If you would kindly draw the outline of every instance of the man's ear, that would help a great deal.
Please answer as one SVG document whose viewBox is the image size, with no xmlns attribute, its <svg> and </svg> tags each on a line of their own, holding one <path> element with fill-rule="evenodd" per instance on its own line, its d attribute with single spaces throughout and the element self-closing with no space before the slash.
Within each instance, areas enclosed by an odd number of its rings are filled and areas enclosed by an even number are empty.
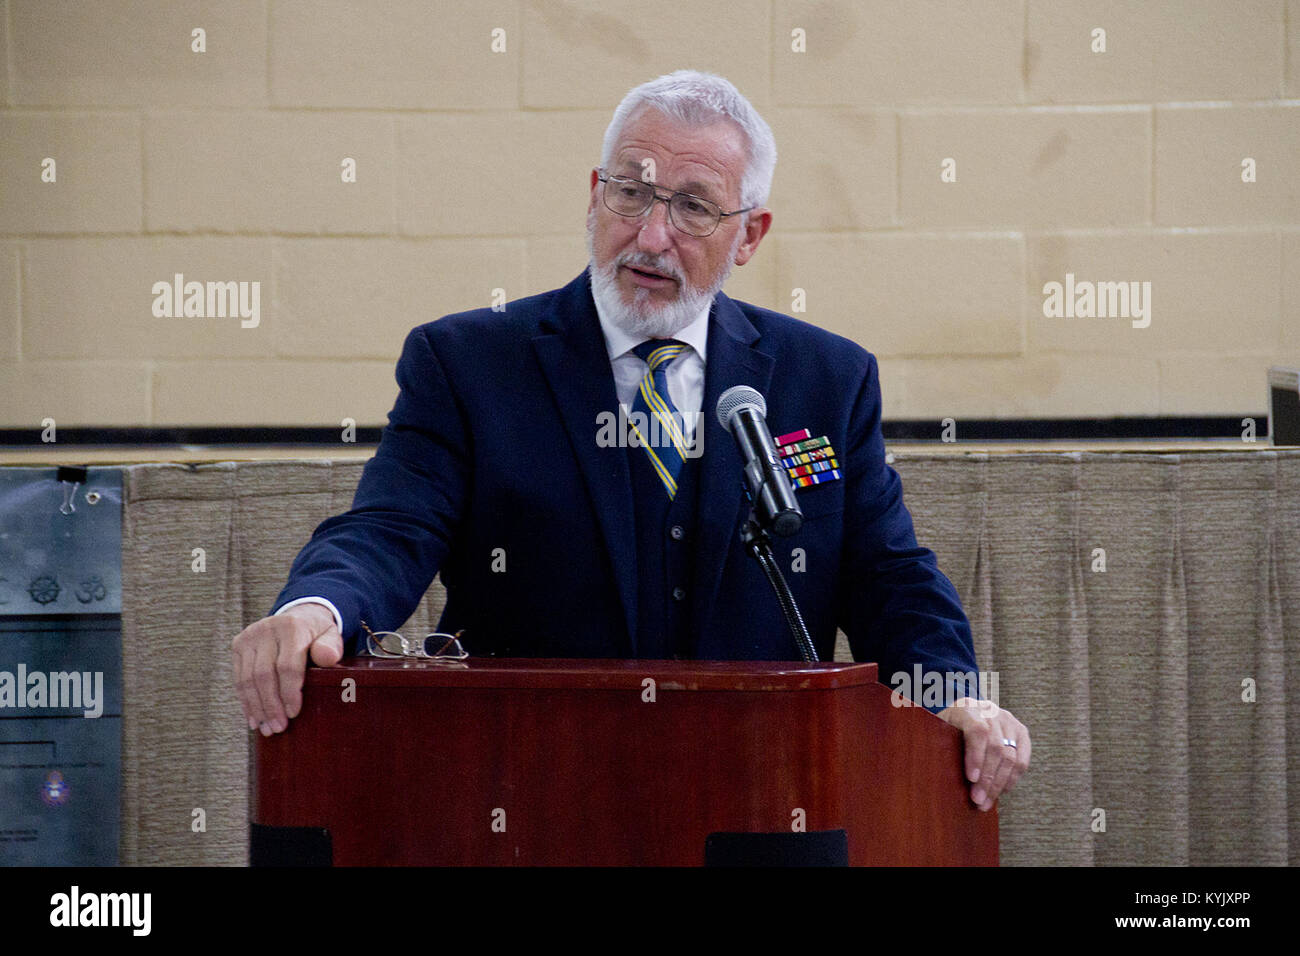
<svg viewBox="0 0 1300 956">
<path fill-rule="evenodd" d="M 765 207 L 760 207 L 749 214 L 746 221 L 744 232 L 744 237 L 737 249 L 734 261 L 736 265 L 744 265 L 755 253 L 762 239 L 770 228 L 772 220 L 772 212 Z"/>
</svg>

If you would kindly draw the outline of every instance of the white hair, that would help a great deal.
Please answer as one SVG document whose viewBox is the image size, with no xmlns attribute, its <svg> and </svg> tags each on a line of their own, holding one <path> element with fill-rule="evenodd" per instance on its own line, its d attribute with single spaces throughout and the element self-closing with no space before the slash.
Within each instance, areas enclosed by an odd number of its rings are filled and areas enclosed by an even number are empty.
<svg viewBox="0 0 1300 956">
<path fill-rule="evenodd" d="M 678 121 L 693 126 L 707 125 L 721 117 L 729 118 L 739 126 L 747 141 L 747 160 L 741 184 L 741 208 L 764 206 L 769 198 L 777 156 L 775 141 L 769 126 L 736 87 L 723 77 L 692 70 L 679 70 L 640 85 L 629 92 L 616 109 L 604 136 L 601 161 L 602 167 L 608 168 L 612 160 L 614 148 L 627 122 L 644 108 L 653 108 Z"/>
</svg>

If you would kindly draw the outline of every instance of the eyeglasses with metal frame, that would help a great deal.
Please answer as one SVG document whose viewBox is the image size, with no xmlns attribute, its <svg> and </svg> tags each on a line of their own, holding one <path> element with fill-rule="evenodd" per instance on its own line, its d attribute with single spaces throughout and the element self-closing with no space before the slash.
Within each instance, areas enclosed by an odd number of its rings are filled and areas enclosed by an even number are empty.
<svg viewBox="0 0 1300 956">
<path fill-rule="evenodd" d="M 681 232 L 696 238 L 706 238 L 714 232 L 722 219 L 750 211 L 759 207 L 753 206 L 725 213 L 715 202 L 685 192 L 673 191 L 667 196 L 660 195 L 655 184 L 620 176 L 609 175 L 604 169 L 597 169 L 598 180 L 604 184 L 602 191 L 603 202 L 610 211 L 625 218 L 636 218 L 646 213 L 656 201 L 662 201 L 668 206 L 670 223 Z"/>
</svg>

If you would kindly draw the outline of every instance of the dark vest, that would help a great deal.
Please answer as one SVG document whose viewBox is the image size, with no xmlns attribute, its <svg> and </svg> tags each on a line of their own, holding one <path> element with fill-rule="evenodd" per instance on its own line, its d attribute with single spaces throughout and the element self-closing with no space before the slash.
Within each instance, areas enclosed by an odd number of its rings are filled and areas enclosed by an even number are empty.
<svg viewBox="0 0 1300 956">
<path fill-rule="evenodd" d="M 641 659 L 688 659 L 694 656 L 695 648 L 691 646 L 689 614 L 696 542 L 696 519 L 700 458 L 687 458 L 677 479 L 678 491 L 671 501 L 644 448 L 627 447 L 633 489 L 636 532 L 637 612 L 636 656 Z M 696 428 L 705 427 L 701 419 Z"/>
</svg>

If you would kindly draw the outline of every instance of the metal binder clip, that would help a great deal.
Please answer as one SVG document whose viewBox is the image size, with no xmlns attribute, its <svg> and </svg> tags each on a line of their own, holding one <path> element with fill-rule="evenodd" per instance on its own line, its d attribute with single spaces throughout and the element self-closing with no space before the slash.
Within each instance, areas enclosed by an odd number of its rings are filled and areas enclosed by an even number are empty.
<svg viewBox="0 0 1300 956">
<path fill-rule="evenodd" d="M 63 501 L 59 509 L 62 514 L 67 515 L 75 513 L 75 495 L 79 484 L 75 482 L 66 482 L 62 482 L 63 490 Z"/>
<path fill-rule="evenodd" d="M 56 472 L 56 478 L 62 487 L 63 493 L 63 501 L 59 509 L 60 513 L 67 515 L 75 513 L 75 495 L 78 487 L 87 480 L 87 469 L 83 467 L 69 466 L 59 466 Z"/>
</svg>

